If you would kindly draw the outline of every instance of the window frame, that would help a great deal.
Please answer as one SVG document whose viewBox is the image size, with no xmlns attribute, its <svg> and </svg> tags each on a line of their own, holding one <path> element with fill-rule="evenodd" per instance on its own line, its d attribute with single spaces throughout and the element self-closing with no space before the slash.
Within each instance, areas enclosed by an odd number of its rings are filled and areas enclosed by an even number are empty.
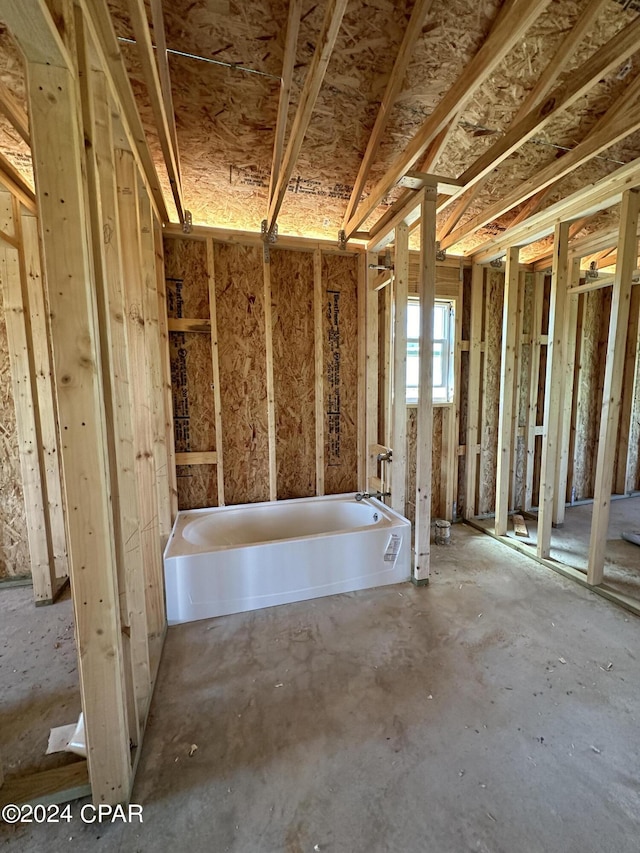
<svg viewBox="0 0 640 853">
<path fill-rule="evenodd" d="M 445 320 L 447 336 L 443 338 L 433 338 L 434 345 L 440 343 L 444 345 L 443 352 L 445 359 L 443 370 L 443 383 L 432 388 L 435 393 L 437 389 L 443 389 L 444 395 L 433 396 L 432 402 L 434 406 L 441 406 L 450 405 L 455 402 L 455 347 L 456 325 L 455 318 L 456 300 L 449 297 L 436 297 L 434 301 L 435 305 L 441 304 L 448 307 Z M 419 400 L 418 388 L 406 384 L 406 406 L 411 407 L 416 407 Z M 414 348 L 413 358 L 419 354 L 419 337 L 409 337 L 407 328 L 407 363 L 410 357 L 409 351 L 410 347 Z M 420 305 L 419 297 L 413 294 L 408 297 L 408 306 L 407 317 L 409 316 L 409 307 L 413 305 Z M 408 395 L 415 388 L 415 394 Z"/>
</svg>

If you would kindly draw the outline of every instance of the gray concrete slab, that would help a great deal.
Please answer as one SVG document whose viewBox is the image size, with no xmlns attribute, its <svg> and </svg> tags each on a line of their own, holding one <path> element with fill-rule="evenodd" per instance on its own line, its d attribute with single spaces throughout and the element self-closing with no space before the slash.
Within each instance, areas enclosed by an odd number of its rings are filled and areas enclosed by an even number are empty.
<svg viewBox="0 0 640 853">
<path fill-rule="evenodd" d="M 7 850 L 105 850 L 124 853 L 179 850 L 245 853 L 300 853 L 304 851 L 432 853 L 637 853 L 640 841 L 638 716 L 640 705 L 639 620 L 624 611 L 480 533 L 456 525 L 450 546 L 434 549 L 434 575 L 430 587 L 394 586 L 180 626 L 169 630 L 133 798 L 144 806 L 144 825 L 84 826 L 76 816 L 71 825 L 12 828 L 3 838 Z"/>
</svg>

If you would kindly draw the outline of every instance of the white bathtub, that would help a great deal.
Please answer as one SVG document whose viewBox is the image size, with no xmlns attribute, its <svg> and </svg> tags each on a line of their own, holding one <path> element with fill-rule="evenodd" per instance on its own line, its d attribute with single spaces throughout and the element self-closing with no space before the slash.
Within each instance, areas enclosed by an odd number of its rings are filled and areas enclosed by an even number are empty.
<svg viewBox="0 0 640 853">
<path fill-rule="evenodd" d="M 178 514 L 164 554 L 164 566 L 168 621 L 170 625 L 410 580 L 410 522 L 374 498 L 356 502 L 353 494 L 347 494 L 208 509 L 182 511 Z"/>
</svg>

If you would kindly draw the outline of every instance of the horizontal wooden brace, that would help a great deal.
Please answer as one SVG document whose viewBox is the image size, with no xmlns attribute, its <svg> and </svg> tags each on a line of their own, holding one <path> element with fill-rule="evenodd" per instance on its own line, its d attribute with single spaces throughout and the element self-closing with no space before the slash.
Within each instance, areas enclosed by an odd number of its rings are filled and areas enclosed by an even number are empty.
<svg viewBox="0 0 640 853">
<path fill-rule="evenodd" d="M 208 319 L 171 318 L 170 318 L 168 320 L 168 332 L 175 332 L 211 333 L 211 321 Z"/>
<path fill-rule="evenodd" d="M 216 451 L 193 451 L 191 452 L 179 452 L 175 454 L 176 465 L 194 465 L 217 464 L 218 460 L 218 455 Z"/>
</svg>

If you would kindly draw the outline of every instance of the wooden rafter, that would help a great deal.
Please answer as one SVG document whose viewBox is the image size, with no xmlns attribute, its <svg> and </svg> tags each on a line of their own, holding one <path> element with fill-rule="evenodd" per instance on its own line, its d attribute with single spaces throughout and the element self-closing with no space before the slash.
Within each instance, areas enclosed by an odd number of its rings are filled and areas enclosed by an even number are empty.
<svg viewBox="0 0 640 853">
<path fill-rule="evenodd" d="M 422 30 L 423 23 L 433 3 L 433 0 L 416 0 L 392 69 L 365 152 L 354 185 L 343 220 L 343 230 L 347 225 L 357 208 L 385 131 L 392 110 L 404 81 L 407 69 L 413 53 L 413 49 Z"/>
<path fill-rule="evenodd" d="M 553 232 L 556 224 L 559 220 L 569 220 L 601 211 L 619 202 L 624 191 L 630 186 L 640 183 L 640 158 L 637 158 L 594 184 L 591 184 L 550 206 L 519 225 L 508 229 L 496 237 L 477 247 L 469 253 L 473 258 L 473 263 L 487 263 L 504 255 L 510 246 L 523 246 L 534 242 Z"/>
<path fill-rule="evenodd" d="M 282 160 L 290 97 L 301 13 L 301 0 L 289 0 L 289 5 L 287 29 L 284 52 L 280 92 L 276 125 L 268 201 L 269 208 L 274 190 L 278 182 Z"/>
<path fill-rule="evenodd" d="M 459 228 L 442 241 L 443 248 L 447 248 L 455 244 L 485 225 L 501 216 L 516 206 L 550 185 L 640 128 L 640 76 L 628 87 L 577 146 L 562 157 L 550 163 L 544 168 Z"/>
<path fill-rule="evenodd" d="M 5 156 L 0 151 L 0 180 L 11 193 L 18 198 L 25 207 L 32 212 L 35 212 L 36 205 L 34 193 L 21 174 Z"/>
<path fill-rule="evenodd" d="M 275 227 L 280 210 L 304 139 L 337 37 L 348 0 L 329 0 L 315 52 L 309 67 L 292 126 L 289 139 L 280 170 L 278 180 L 273 190 L 267 218 L 267 232 L 272 233 Z"/>
<path fill-rule="evenodd" d="M 351 218 L 344 229 L 348 239 L 375 210 L 384 197 L 406 172 L 413 167 L 436 137 L 449 123 L 473 94 L 486 80 L 548 4 L 549 0 L 507 0 L 502 9 L 489 35 L 480 49 L 431 114 L 420 127 L 405 150 L 393 162 L 372 190 L 368 198 Z"/>
<path fill-rule="evenodd" d="M 177 171 L 181 181 L 181 175 L 178 143 L 169 67 L 162 4 L 162 0 L 150 0 L 151 17 L 156 45 L 156 56 L 162 97 L 168 122 L 168 126 L 176 161 Z"/>
<path fill-rule="evenodd" d="M 30 142 L 28 120 L 27 114 L 22 106 L 18 103 L 13 95 L 6 85 L 0 81 L 0 111 L 8 120 L 28 146 Z"/>
<path fill-rule="evenodd" d="M 148 187 L 160 221 L 167 223 L 169 218 L 164 198 L 135 99 L 123 58 L 106 2 L 88 2 L 88 0 L 79 0 L 84 13 L 87 33 L 98 56 L 101 66 L 106 72 L 110 91 L 119 111 L 124 119 L 123 128 Z"/>
<path fill-rule="evenodd" d="M 184 208 L 177 152 L 173 143 L 170 125 L 157 66 L 155 60 L 144 0 L 128 0 L 128 7 L 133 28 L 139 51 L 139 56 L 155 120 L 161 147 L 178 216 L 181 222 L 184 220 Z"/>
<path fill-rule="evenodd" d="M 475 161 L 460 177 L 464 189 L 452 195 L 439 206 L 439 212 L 455 202 L 455 207 L 447 222 L 452 229 L 464 214 L 479 190 L 472 194 L 470 189 L 484 182 L 502 162 L 536 134 L 560 112 L 565 111 L 640 48 L 640 17 L 633 24 L 607 42 L 564 83 L 550 93 L 548 89 L 543 93 L 538 85 L 527 98 L 506 133 Z M 585 26 L 594 19 L 586 11 L 599 11 L 597 3 L 585 11 L 550 65 L 557 76 L 567 61 L 561 62 L 561 58 L 571 59 L 569 51 L 576 42 L 576 27 L 580 36 L 584 33 Z M 439 236 L 442 242 L 449 234 L 443 229 Z M 558 78 L 550 75 L 547 80 L 552 84 Z"/>
</svg>

